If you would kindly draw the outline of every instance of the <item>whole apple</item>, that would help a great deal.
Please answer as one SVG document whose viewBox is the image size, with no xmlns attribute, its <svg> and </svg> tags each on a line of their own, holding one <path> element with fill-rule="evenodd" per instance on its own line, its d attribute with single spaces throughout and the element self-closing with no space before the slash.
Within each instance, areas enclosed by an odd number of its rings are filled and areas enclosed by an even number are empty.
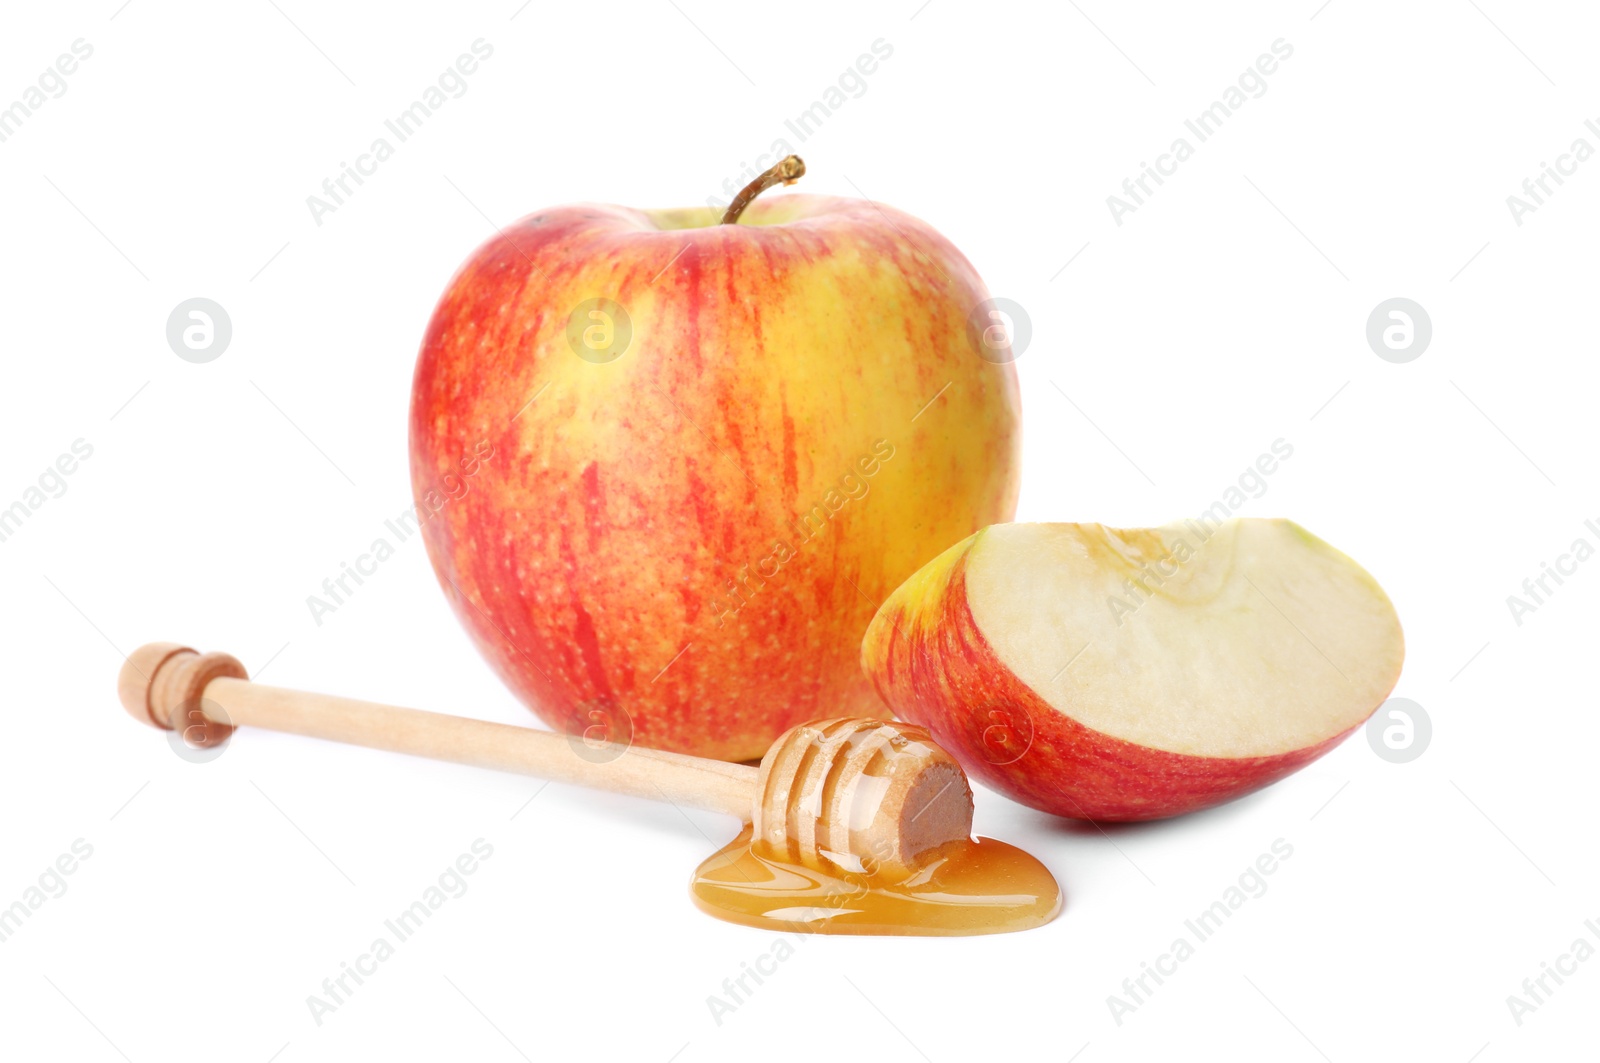
<svg viewBox="0 0 1600 1063">
<path fill-rule="evenodd" d="M 985 331 L 987 291 L 967 259 L 928 225 L 876 202 L 805 195 L 748 198 L 799 170 L 772 171 L 720 220 L 711 208 L 648 210 L 589 204 L 542 211 L 505 228 L 471 255 L 448 286 L 429 324 L 415 371 L 410 423 L 412 480 L 430 558 L 458 617 L 504 681 L 551 726 L 597 743 L 628 742 L 735 761 L 759 757 L 786 728 L 817 717 L 886 714 L 859 666 L 859 643 L 878 606 L 896 586 L 953 542 L 1014 514 L 1019 474 L 1019 398 L 1014 368 Z"/>
</svg>

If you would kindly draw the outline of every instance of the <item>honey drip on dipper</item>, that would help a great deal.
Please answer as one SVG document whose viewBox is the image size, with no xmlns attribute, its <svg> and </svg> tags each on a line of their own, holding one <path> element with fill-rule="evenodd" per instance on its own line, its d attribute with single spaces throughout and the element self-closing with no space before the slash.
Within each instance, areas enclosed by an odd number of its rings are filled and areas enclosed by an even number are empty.
<svg viewBox="0 0 1600 1063">
<path fill-rule="evenodd" d="M 238 726 L 259 727 L 578 784 L 731 814 L 749 823 L 737 840 L 701 864 L 691 887 L 696 904 L 705 911 L 727 921 L 774 930 L 843 934 L 963 935 L 1023 930 L 1048 923 L 1062 907 L 1058 886 L 1048 870 L 1032 856 L 1003 842 L 971 838 L 972 792 L 960 765 L 918 726 L 851 717 L 795 727 L 778 738 L 757 768 L 648 749 L 613 746 L 614 758 L 577 757 L 566 735 L 254 684 L 236 658 L 157 642 L 130 654 L 119 677 L 119 699 L 135 720 L 182 735 L 191 746 L 218 745 Z"/>
<path fill-rule="evenodd" d="M 971 789 L 959 765 L 919 727 L 868 719 L 842 719 L 795 728 L 776 742 L 761 763 L 762 790 L 751 825 L 738 838 L 701 865 L 691 887 L 697 906 L 720 919 L 762 928 L 833 934 L 968 935 L 1029 929 L 1051 921 L 1061 908 L 1060 890 L 1050 872 L 1030 854 L 1000 841 L 969 838 L 973 809 Z"/>
</svg>

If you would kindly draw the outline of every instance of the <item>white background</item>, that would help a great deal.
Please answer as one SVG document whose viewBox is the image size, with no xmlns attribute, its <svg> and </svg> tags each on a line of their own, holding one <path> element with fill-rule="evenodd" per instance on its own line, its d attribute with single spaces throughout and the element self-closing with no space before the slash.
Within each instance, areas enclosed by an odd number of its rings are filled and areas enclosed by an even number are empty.
<svg viewBox="0 0 1600 1063">
<path fill-rule="evenodd" d="M 0 950 L 0 1055 L 95 1060 L 427 1058 L 691 1060 L 800 1057 L 804 1048 L 886 1059 L 1052 1059 L 1499 1060 L 1591 1057 L 1600 962 L 1588 961 L 1518 1026 L 1505 1000 L 1600 920 L 1593 829 L 1595 599 L 1600 563 L 1589 562 L 1517 626 L 1505 601 L 1600 517 L 1592 473 L 1598 160 L 1585 164 L 1519 227 L 1505 200 L 1600 118 L 1593 11 L 1497 1 L 1149 6 L 925 3 L 809 5 L 681 0 L 607 6 L 511 0 L 443 6 L 103 0 L 9 10 L 0 45 L 0 101 L 10 102 L 79 37 L 95 54 L 0 149 L 0 302 L 4 315 L 0 504 L 11 504 L 79 437 L 94 454 L 0 551 L 9 710 L 0 756 L 0 904 L 10 904 L 80 837 L 94 853 Z M 1407 630 L 1409 658 L 1396 693 L 1426 707 L 1434 738 L 1411 764 L 1384 762 L 1360 734 L 1298 775 L 1236 804 L 1173 822 L 1113 829 L 1058 822 L 980 790 L 978 831 L 1029 847 L 1052 867 L 1069 896 L 1064 914 L 1044 930 L 986 939 L 811 939 L 720 1026 L 705 1001 L 777 938 L 708 919 L 688 903 L 687 876 L 737 825 L 714 816 L 266 733 L 241 734 L 216 762 L 190 765 L 115 704 L 121 653 L 158 638 L 233 652 L 269 682 L 531 725 L 458 631 L 415 539 L 319 628 L 304 601 L 409 503 L 405 425 L 412 364 L 426 319 L 452 270 L 492 229 L 539 208 L 576 199 L 653 206 L 700 204 L 782 137 L 807 158 L 806 191 L 873 197 L 926 219 L 966 252 L 994 292 L 1028 308 L 1034 337 L 1020 361 L 1026 431 L 1022 517 L 1140 525 L 1200 511 L 1280 436 L 1295 449 L 1246 514 L 1291 516 L 1361 561 L 1389 590 Z M 480 36 L 495 53 L 418 135 L 319 227 L 304 202 Z M 305 1003 L 479 837 L 495 848 L 469 886 L 319 1027 Z M 1280 837 L 1295 851 L 1254 898 L 1120 1026 L 1106 1002 Z M 1280 37 L 1294 56 L 1139 209 L 1115 224 L 1105 202 Z M 163 335 L 171 308 L 194 295 L 218 300 L 233 318 L 233 344 L 210 365 L 179 361 Z M 1369 311 L 1396 295 L 1418 300 L 1433 318 L 1433 343 L 1408 365 L 1381 361 L 1363 337 Z M 804 144 L 784 129 L 880 37 L 894 55 Z"/>
</svg>

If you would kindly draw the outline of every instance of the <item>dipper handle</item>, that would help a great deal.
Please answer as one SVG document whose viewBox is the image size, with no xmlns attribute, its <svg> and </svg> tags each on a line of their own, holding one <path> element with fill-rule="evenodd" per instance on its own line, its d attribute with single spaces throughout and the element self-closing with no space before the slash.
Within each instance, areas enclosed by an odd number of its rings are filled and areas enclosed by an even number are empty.
<svg viewBox="0 0 1600 1063">
<path fill-rule="evenodd" d="M 847 718 L 794 726 L 772 745 L 759 768 L 620 744 L 594 746 L 568 735 L 251 683 L 241 663 L 225 653 L 201 653 L 174 643 L 151 643 L 133 652 L 119 674 L 119 700 L 136 720 L 168 731 L 182 729 L 186 741 L 195 746 L 218 745 L 237 726 L 251 726 L 526 775 L 725 813 L 753 823 L 753 846 L 777 861 L 902 880 L 914 874 L 931 851 L 970 835 L 973 810 L 971 789 L 960 765 L 919 727 L 875 719 Z"/>
<path fill-rule="evenodd" d="M 759 776 L 758 768 L 640 747 L 588 744 L 576 736 L 251 683 L 238 660 L 222 653 L 201 653 L 174 643 L 153 643 L 137 649 L 122 667 L 118 683 L 120 701 L 135 719 L 164 730 L 183 729 L 185 739 L 195 746 L 218 745 L 238 726 L 256 727 L 531 776 L 683 805 L 750 819 Z"/>
</svg>

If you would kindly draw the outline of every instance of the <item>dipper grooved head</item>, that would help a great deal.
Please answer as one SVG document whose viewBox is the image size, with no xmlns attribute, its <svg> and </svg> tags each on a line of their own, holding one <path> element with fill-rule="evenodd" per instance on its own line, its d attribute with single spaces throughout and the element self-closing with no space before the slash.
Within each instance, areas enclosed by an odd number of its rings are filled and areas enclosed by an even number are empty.
<svg viewBox="0 0 1600 1063">
<path fill-rule="evenodd" d="M 915 873 L 925 855 L 943 845 L 970 837 L 973 808 L 971 788 L 960 765 L 920 728 L 902 723 L 865 718 L 845 718 L 798 726 L 783 734 L 763 758 L 753 813 L 753 845 L 761 855 L 819 870 L 852 872 L 901 881 Z"/>
<path fill-rule="evenodd" d="M 231 725 L 209 718 L 202 709 L 202 698 L 210 680 L 221 677 L 249 679 L 244 666 L 230 655 L 219 653 L 200 654 L 190 648 L 174 643 L 152 643 L 140 647 L 126 659 L 118 678 L 118 699 L 135 720 L 165 730 L 181 730 L 187 743 L 195 747 L 212 746 L 223 742 L 234 729 Z"/>
</svg>

